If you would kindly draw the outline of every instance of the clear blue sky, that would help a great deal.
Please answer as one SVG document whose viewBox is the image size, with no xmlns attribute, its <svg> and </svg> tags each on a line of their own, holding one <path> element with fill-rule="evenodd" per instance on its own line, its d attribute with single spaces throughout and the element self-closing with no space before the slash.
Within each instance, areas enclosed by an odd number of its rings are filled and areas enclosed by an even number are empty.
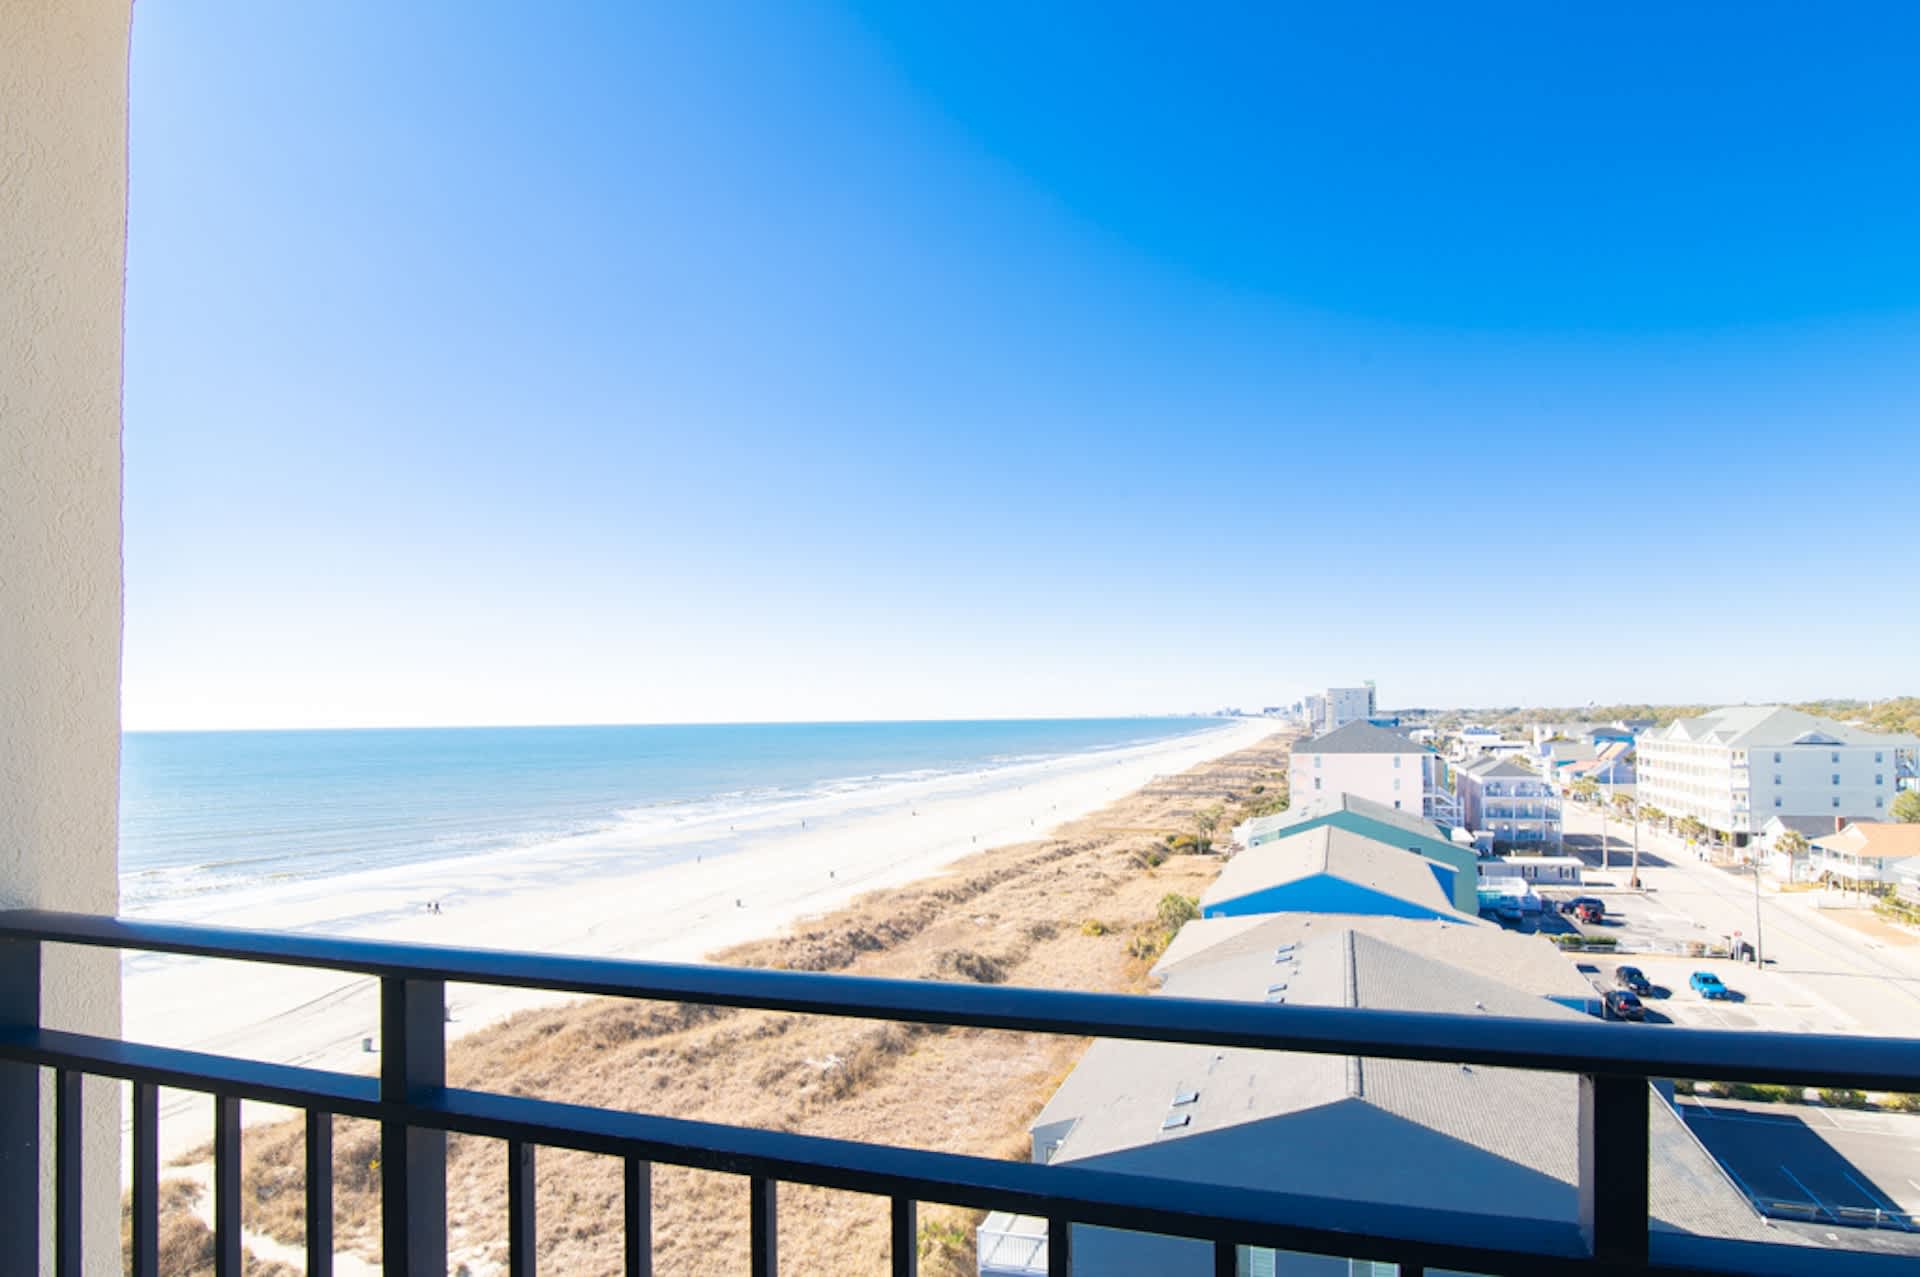
<svg viewBox="0 0 1920 1277">
<path fill-rule="evenodd" d="M 1920 627 L 1914 463 L 1920 426 L 1920 20 L 1909 5 L 1555 5 L 671 4 L 264 4 L 146 0 L 135 8 L 126 384 L 127 720 L 130 727 L 1093 714 L 1268 703 L 1370 676 L 1388 705 L 1747 699 L 1914 691 Z"/>
</svg>

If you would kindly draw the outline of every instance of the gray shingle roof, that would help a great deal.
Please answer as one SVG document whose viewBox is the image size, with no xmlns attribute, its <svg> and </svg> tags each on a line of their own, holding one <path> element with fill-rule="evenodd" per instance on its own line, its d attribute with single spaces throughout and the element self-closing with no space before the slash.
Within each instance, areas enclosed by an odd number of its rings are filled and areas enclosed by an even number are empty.
<svg viewBox="0 0 1920 1277">
<path fill-rule="evenodd" d="M 1577 1214 L 1577 1083 L 1571 1076 L 1495 1068 L 1105 1040 L 1095 1042 L 1037 1119 L 1034 1129 L 1059 1138 L 1051 1159 L 1222 1184 L 1366 1201 L 1564 1222 Z M 1454 1012 L 1487 1017 L 1491 1033 L 1505 1017 L 1568 1019 L 1581 1016 L 1526 988 L 1451 964 L 1363 930 L 1335 925 L 1294 941 L 1287 962 L 1275 962 L 1271 949 L 1208 961 L 1205 951 L 1168 974 L 1166 993 L 1259 1002 L 1282 982 L 1287 1003 Z M 1654 1229 L 1776 1241 L 1667 1105 L 1656 1097 L 1652 1105 L 1651 1210 Z M 1465 936 L 1468 929 L 1425 923 L 1438 935 Z M 1168 1129 L 1165 1119 L 1185 1115 L 1186 1123 Z M 1255 928 L 1236 933 L 1248 944 Z M 1527 979 L 1518 963 L 1508 975 Z"/>
<path fill-rule="evenodd" d="M 1816 744 L 1826 739 L 1849 745 L 1884 745 L 1890 748 L 1920 746 L 1920 738 L 1871 731 L 1778 705 L 1724 707 L 1695 717 L 1678 719 L 1654 734 L 1654 738 L 1701 742 L 1740 748 L 1770 748 L 1790 745 L 1810 735 Z"/>
<path fill-rule="evenodd" d="M 1391 846 L 1335 826 L 1323 826 L 1292 837 L 1241 851 L 1229 860 L 1201 898 L 1202 907 L 1317 876 L 1324 875 L 1363 886 L 1417 906 L 1446 914 L 1455 913 L 1451 896 L 1434 870 L 1436 862 L 1415 852 Z M 1454 866 L 1441 865 L 1450 875 Z"/>
<path fill-rule="evenodd" d="M 1463 766 L 1460 770 L 1485 778 L 1496 777 L 1507 777 L 1531 779 L 1541 779 L 1540 773 L 1534 769 L 1519 763 L 1508 757 L 1485 756 Z"/>
<path fill-rule="evenodd" d="M 1295 743 L 1290 752 L 1295 755 L 1332 754 L 1430 754 L 1436 752 L 1430 746 L 1415 742 L 1399 732 L 1376 726 L 1363 720 L 1357 720 L 1318 737 Z"/>
</svg>

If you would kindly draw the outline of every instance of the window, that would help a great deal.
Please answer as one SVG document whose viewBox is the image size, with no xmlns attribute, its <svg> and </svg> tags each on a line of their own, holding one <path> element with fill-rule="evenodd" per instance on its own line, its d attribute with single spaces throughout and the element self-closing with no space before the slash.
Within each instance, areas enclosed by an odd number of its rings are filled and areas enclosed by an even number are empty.
<svg viewBox="0 0 1920 1277">
<path fill-rule="evenodd" d="M 1321 790 L 1322 786 L 1322 779 L 1316 776 L 1313 780 L 1313 788 L 1317 791 Z"/>
<path fill-rule="evenodd" d="M 1776 809 L 1782 807 L 1782 799 L 1777 796 L 1773 800 L 1773 804 Z"/>
<path fill-rule="evenodd" d="M 1782 754 L 1776 751 L 1773 755 L 1773 760 L 1776 765 L 1782 762 Z"/>
<path fill-rule="evenodd" d="M 1832 784 L 1836 786 L 1840 784 L 1840 774 L 1836 773 L 1831 776 Z"/>
<path fill-rule="evenodd" d="M 1393 791 L 1398 792 L 1401 786 L 1400 778 L 1394 778 L 1392 784 Z"/>
<path fill-rule="evenodd" d="M 1322 763 L 1322 757 L 1318 755 L 1314 755 L 1314 766 L 1316 770 L 1320 768 Z"/>
<path fill-rule="evenodd" d="M 1398 770 L 1402 765 L 1402 756 L 1396 755 L 1393 758 L 1393 767 Z"/>
<path fill-rule="evenodd" d="M 1782 784 L 1782 774 L 1776 773 L 1773 778 L 1773 783 L 1776 787 Z"/>
<path fill-rule="evenodd" d="M 1875 806 L 1877 810 L 1884 806 L 1884 800 L 1881 796 L 1876 796 L 1875 801 Z"/>
<path fill-rule="evenodd" d="M 1837 796 L 1832 799 L 1832 807 L 1836 809 L 1840 807 L 1840 800 Z"/>
<path fill-rule="evenodd" d="M 1884 786 L 1884 774 L 1876 774 L 1874 782 L 1876 786 Z"/>
<path fill-rule="evenodd" d="M 1393 805 L 1395 809 L 1400 809 L 1402 805 L 1400 800 L 1395 799 Z"/>
<path fill-rule="evenodd" d="M 1877 750 L 1874 756 L 1874 761 L 1876 765 L 1883 763 L 1883 753 Z"/>
<path fill-rule="evenodd" d="M 1836 751 L 1831 754 L 1831 759 L 1832 763 L 1837 764 L 1840 762 L 1840 754 Z"/>
</svg>

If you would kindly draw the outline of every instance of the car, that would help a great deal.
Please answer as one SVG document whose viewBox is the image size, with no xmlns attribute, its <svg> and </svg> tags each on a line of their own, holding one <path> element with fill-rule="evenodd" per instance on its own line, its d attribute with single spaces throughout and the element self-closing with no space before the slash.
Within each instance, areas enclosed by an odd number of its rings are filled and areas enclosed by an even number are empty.
<svg viewBox="0 0 1920 1277">
<path fill-rule="evenodd" d="M 1652 994 L 1652 984 L 1639 967 L 1630 965 L 1622 965 L 1616 969 L 1614 977 L 1616 986 L 1642 996 Z"/>
<path fill-rule="evenodd" d="M 1689 983 L 1692 990 L 1705 999 L 1723 1000 L 1731 997 L 1731 992 L 1713 971 L 1695 971 L 1690 977 Z"/>
<path fill-rule="evenodd" d="M 1632 1021 L 1643 1021 L 1645 1014 L 1645 1008 L 1636 994 L 1630 990 L 1617 989 L 1606 991 L 1603 999 L 1607 1018 L 1611 1018 Z"/>
<path fill-rule="evenodd" d="M 1581 896 L 1562 901 L 1559 905 L 1559 912 L 1563 914 L 1575 914 L 1583 908 L 1591 909 L 1599 917 L 1605 917 L 1605 903 L 1599 899 L 1591 896 Z"/>
<path fill-rule="evenodd" d="M 1603 921 L 1605 916 L 1604 909 L 1587 904 L 1581 904 L 1575 911 L 1574 916 L 1580 922 L 1590 924 L 1597 924 Z"/>
</svg>

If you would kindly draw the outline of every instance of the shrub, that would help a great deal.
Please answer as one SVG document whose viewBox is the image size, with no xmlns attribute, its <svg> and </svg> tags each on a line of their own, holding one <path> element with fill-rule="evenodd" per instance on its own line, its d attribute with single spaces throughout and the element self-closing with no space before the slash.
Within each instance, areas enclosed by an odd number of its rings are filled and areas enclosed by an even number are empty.
<svg viewBox="0 0 1920 1277">
<path fill-rule="evenodd" d="M 1176 893 L 1168 893 L 1158 902 L 1157 915 L 1159 925 L 1169 933 L 1176 932 L 1187 922 L 1199 917 L 1198 899 Z"/>
<path fill-rule="evenodd" d="M 1105 923 L 1096 918 L 1090 918 L 1082 922 L 1080 930 L 1083 935 L 1092 936 L 1103 936 L 1109 931 Z"/>
<path fill-rule="evenodd" d="M 1723 1088 L 1733 1099 L 1771 1103 L 1791 1102 L 1798 1098 L 1795 1089 L 1780 1085 L 1764 1084 L 1734 1083 L 1723 1084 Z"/>
<path fill-rule="evenodd" d="M 1885 1100 L 1886 1106 L 1907 1113 L 1920 1113 L 1920 1093 L 1890 1093 Z"/>
<path fill-rule="evenodd" d="M 1829 1088 L 1818 1091 L 1822 1102 L 1835 1108 L 1866 1108 L 1866 1098 L 1863 1092 L 1848 1088 Z"/>
<path fill-rule="evenodd" d="M 1127 951 L 1130 957 L 1146 961 L 1150 961 L 1156 958 L 1165 950 L 1170 938 L 1167 932 L 1152 928 L 1145 928 L 1135 932 L 1129 940 Z"/>
</svg>

